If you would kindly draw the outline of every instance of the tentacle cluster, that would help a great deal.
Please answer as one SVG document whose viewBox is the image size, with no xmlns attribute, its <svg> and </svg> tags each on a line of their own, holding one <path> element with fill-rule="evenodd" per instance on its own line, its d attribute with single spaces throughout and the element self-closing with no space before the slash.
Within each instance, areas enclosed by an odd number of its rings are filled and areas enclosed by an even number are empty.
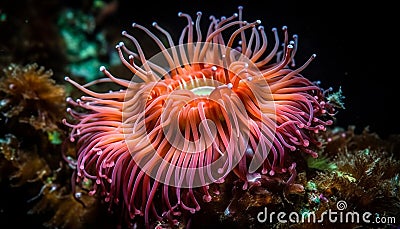
<svg viewBox="0 0 400 229">
<path fill-rule="evenodd" d="M 64 123 L 72 128 L 70 140 L 77 141 L 76 177 L 78 183 L 85 179 L 95 180 L 91 193 L 100 192 L 106 200 L 119 205 L 127 212 L 130 219 L 143 214 L 147 226 L 152 216 L 159 221 L 167 219 L 174 223 L 174 217 L 184 211 L 194 213 L 201 208 L 197 197 L 200 192 L 204 201 L 212 201 L 208 186 L 212 182 L 223 182 L 226 175 L 232 171 L 245 183 L 244 188 L 261 174 L 272 175 L 288 171 L 295 176 L 295 163 L 287 164 L 288 152 L 297 150 L 317 156 L 312 147 L 320 145 L 314 134 L 332 124 L 333 107 L 326 101 L 324 91 L 299 73 L 314 59 L 314 55 L 301 67 L 295 68 L 294 56 L 297 48 L 297 35 L 290 42 L 286 26 L 283 28 L 285 48 L 281 51 L 277 28 L 272 29 L 275 39 L 271 52 L 266 54 L 268 44 L 266 32 L 260 21 L 249 23 L 242 19 L 242 7 L 238 12 L 229 17 L 216 18 L 211 16 L 208 30 L 204 37 L 200 28 L 201 12 L 194 21 L 188 14 L 178 13 L 188 21 L 181 34 L 178 44 L 174 43 L 171 35 L 156 23 L 152 26 L 164 35 L 168 42 L 168 47 L 149 29 L 135 23 L 132 27 L 144 31 L 160 48 L 160 57 L 166 65 L 162 66 L 157 58 L 148 59 L 136 38 L 125 31 L 121 34 L 133 43 L 135 49 L 130 49 L 121 42 L 116 47 L 122 62 L 136 77 L 131 82 L 114 77 L 104 66 L 100 68 L 106 77 L 81 86 L 67 76 L 66 80 L 88 95 L 74 101 L 68 97 L 67 102 L 76 109 L 67 110 L 76 122 Z M 99 93 L 89 90 L 89 86 L 103 82 L 112 82 L 120 85 L 123 89 L 106 93 Z M 226 31 L 236 28 L 227 38 Z"/>
</svg>

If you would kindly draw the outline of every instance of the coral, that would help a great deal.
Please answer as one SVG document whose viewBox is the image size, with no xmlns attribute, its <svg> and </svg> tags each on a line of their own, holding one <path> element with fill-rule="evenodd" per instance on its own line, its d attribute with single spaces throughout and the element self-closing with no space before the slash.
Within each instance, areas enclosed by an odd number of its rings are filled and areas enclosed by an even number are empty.
<svg viewBox="0 0 400 229">
<path fill-rule="evenodd" d="M 37 65 L 35 63 L 22 66 L 15 64 L 11 64 L 3 70 L 4 75 L 0 77 L 0 109 L 1 113 L 0 117 L 5 126 L 12 125 L 12 118 L 21 123 L 26 123 L 38 130 L 42 130 L 46 132 L 58 130 L 59 117 L 65 112 L 65 98 L 66 94 L 63 86 L 57 85 L 52 78 L 53 72 Z"/>
<path fill-rule="evenodd" d="M 32 183 L 41 180 L 50 175 L 52 171 L 44 158 L 39 156 L 36 152 L 25 152 L 19 149 L 16 149 L 16 153 L 14 157 L 11 162 L 14 167 L 19 169 L 14 173 L 9 178 L 13 187 L 18 187 L 23 185 L 27 183 Z"/>
<path fill-rule="evenodd" d="M 324 211 L 337 209 L 337 205 L 340 201 L 344 201 L 348 204 L 344 212 L 372 212 L 373 217 L 400 218 L 400 197 L 399 190 L 400 162 L 395 156 L 398 152 L 391 151 L 394 142 L 381 139 L 376 133 L 370 133 L 367 128 L 360 134 L 354 133 L 354 126 L 350 126 L 346 131 L 340 127 L 326 133 L 329 140 L 323 153 L 325 159 L 329 164 L 333 164 L 337 167 L 323 170 L 317 170 L 309 169 L 310 179 L 308 181 L 313 183 L 313 189 L 308 191 L 310 201 L 312 195 L 322 198 L 326 201 L 317 205 L 309 205 L 305 208 L 315 211 L 319 218 Z M 341 228 L 352 228 L 357 227 L 370 228 L 374 226 L 363 221 L 343 224 L 341 224 Z M 330 222 L 326 218 L 324 225 L 329 228 L 336 228 L 339 224 Z M 376 224 L 382 226 L 395 226 L 395 222 L 384 224 Z M 305 228 L 316 227 L 316 225 L 304 224 Z"/>
<path fill-rule="evenodd" d="M 97 25 L 95 16 L 91 13 L 87 13 L 79 9 L 71 8 L 66 8 L 61 11 L 57 23 L 62 38 L 63 38 L 66 48 L 66 55 L 68 62 L 66 69 L 70 74 L 78 77 L 82 77 L 86 81 L 91 81 L 99 78 L 98 66 L 105 64 L 107 59 L 107 46 L 104 34 L 100 31 L 95 30 Z"/>
<path fill-rule="evenodd" d="M 60 227 L 65 228 L 82 228 L 86 225 L 95 222 L 94 218 L 100 211 L 96 208 L 97 199 L 88 196 L 87 191 L 81 190 L 81 196 L 75 196 L 79 201 L 74 200 L 73 191 L 71 187 L 70 180 L 72 169 L 63 159 L 61 152 L 61 145 L 66 136 L 59 117 L 64 114 L 66 105 L 65 99 L 66 93 L 62 85 L 56 84 L 51 70 L 46 70 L 34 63 L 23 66 L 12 64 L 5 68 L 0 79 L 0 115 L 2 128 L 0 134 L 4 135 L 0 139 L 0 194 L 9 192 L 18 193 L 8 200 L 0 202 L 0 207 L 5 215 L 15 212 L 8 220 L 13 220 L 17 214 L 28 219 L 30 214 L 34 219 L 42 220 L 42 226 L 50 228 Z M 14 205 L 20 203 L 25 207 L 15 209 Z M 16 225 L 25 223 L 20 221 Z"/>
<path fill-rule="evenodd" d="M 329 158 L 328 158 L 325 156 L 320 156 L 317 158 L 310 158 L 312 157 L 307 158 L 307 164 L 308 168 L 322 170 L 333 170 L 337 169 L 337 165 L 333 164 L 335 163 L 330 162 Z"/>
<path fill-rule="evenodd" d="M 254 186 L 247 190 L 241 190 L 241 184 L 228 177 L 225 183 L 210 186 L 211 193 L 223 193 L 223 195 L 214 195 L 218 197 L 203 206 L 203 211 L 193 217 L 191 224 L 192 228 L 201 228 L 205 226 L 227 226 L 231 228 L 319 228 L 323 225 L 324 228 L 395 228 L 399 226 L 398 220 L 400 216 L 400 196 L 399 192 L 400 162 L 395 156 L 399 151 L 392 151 L 398 149 L 399 136 L 393 136 L 387 140 L 381 139 L 376 133 L 370 133 L 367 128 L 360 134 L 354 133 L 354 126 L 350 126 L 347 130 L 337 127 L 320 134 L 330 138 L 323 150 L 318 153 L 322 156 L 322 163 L 317 162 L 315 168 L 305 166 L 297 177 L 295 182 L 304 186 L 303 192 L 294 192 L 284 195 L 285 179 L 276 176 L 273 183 L 264 181 L 260 186 Z M 311 216 L 304 218 L 305 222 L 297 221 L 290 222 L 286 217 L 287 222 L 279 222 L 276 216 L 280 211 L 287 215 L 292 212 L 305 216 L 315 214 L 315 220 L 322 220 L 321 215 L 330 210 L 344 213 L 351 212 L 357 212 L 361 214 L 365 212 L 371 212 L 370 220 L 374 221 L 375 217 L 386 218 L 386 223 L 366 222 L 360 221 L 333 222 L 325 215 L 322 222 L 308 223 L 308 220 L 314 220 Z M 272 221 L 260 222 L 256 217 L 267 208 L 269 213 L 273 212 Z M 345 201 L 348 206 L 340 211 L 337 206 Z"/>
<path fill-rule="evenodd" d="M 87 190 L 83 189 L 75 190 L 71 190 L 70 179 L 72 171 L 68 164 L 63 161 L 60 154 L 56 155 L 42 155 L 46 152 L 37 152 L 38 147 L 28 148 L 21 148 L 22 145 L 14 135 L 7 134 L 4 139 L 0 139 L 0 171 L 2 171 L 0 178 L 0 187 L 7 183 L 9 189 L 21 195 L 12 198 L 25 199 L 25 202 L 19 201 L 28 208 L 24 213 L 24 208 L 19 209 L 22 218 L 30 216 L 41 220 L 40 224 L 45 228 L 86 228 L 91 225 L 97 224 L 98 218 L 106 218 L 102 225 L 115 224 L 111 217 L 105 217 L 106 210 L 102 208 L 99 200 L 89 195 Z M 11 211 L 12 207 L 5 205 L 1 202 L 0 207 L 6 212 Z M 46 147 L 47 152 L 51 150 L 51 147 Z M 17 202 L 11 199 L 10 204 Z M 45 139 L 40 142 L 46 144 Z M 54 166 L 55 162 L 58 167 Z"/>
<path fill-rule="evenodd" d="M 58 181 L 56 176 L 46 179 L 38 195 L 30 199 L 29 202 L 35 202 L 34 206 L 28 211 L 28 214 L 38 216 L 49 215 L 52 217 L 47 217 L 43 223 L 43 226 L 47 228 L 86 228 L 95 224 L 99 217 L 103 217 L 100 214 L 107 211 L 99 211 L 102 207 L 99 200 L 91 196 L 84 190 L 77 190 L 74 197 L 71 193 L 70 187 Z M 113 223 L 112 218 L 108 217 L 109 223 Z M 109 224 L 105 222 L 104 226 Z M 76 200 L 77 197 L 79 201 Z"/>
<path fill-rule="evenodd" d="M 209 187 L 213 195 L 213 202 L 203 204 L 203 209 L 199 214 L 194 216 L 191 223 L 190 228 L 198 228 L 218 226 L 232 228 L 272 228 L 277 226 L 276 221 L 263 223 L 258 222 L 257 215 L 266 206 L 269 211 L 284 212 L 295 211 L 301 205 L 305 195 L 305 191 L 303 187 L 305 184 L 305 179 L 302 173 L 296 176 L 296 181 L 291 184 L 287 182 L 288 177 L 277 176 L 271 177 L 264 176 L 260 184 L 245 190 L 242 189 L 243 182 L 238 182 L 233 176 L 228 176 L 225 182 L 221 184 L 215 184 Z M 204 218 L 209 219 L 205 223 Z"/>
</svg>

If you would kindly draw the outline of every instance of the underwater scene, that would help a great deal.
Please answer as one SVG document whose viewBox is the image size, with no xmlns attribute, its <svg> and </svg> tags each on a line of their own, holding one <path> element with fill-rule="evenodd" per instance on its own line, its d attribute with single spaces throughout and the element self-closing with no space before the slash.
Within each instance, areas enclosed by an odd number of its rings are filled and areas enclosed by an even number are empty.
<svg viewBox="0 0 400 229">
<path fill-rule="evenodd" d="M 230 228 L 400 228 L 400 126 L 397 109 L 398 105 L 396 59 L 392 57 L 396 44 L 386 38 L 393 30 L 395 14 L 390 14 L 390 5 L 365 3 L 363 11 L 341 2 L 302 2 L 218 1 L 156 1 L 140 2 L 129 0 L 22 0 L 18 1 L 0 0 L 0 228 L 150 228 L 163 229 Z M 379 18 L 371 16 L 371 12 L 385 12 Z"/>
</svg>

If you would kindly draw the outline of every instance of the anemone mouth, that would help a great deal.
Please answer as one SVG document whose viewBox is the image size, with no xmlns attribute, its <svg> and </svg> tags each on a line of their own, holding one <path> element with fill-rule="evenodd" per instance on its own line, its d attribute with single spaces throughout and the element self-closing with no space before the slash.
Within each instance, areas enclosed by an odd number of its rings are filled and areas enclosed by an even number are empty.
<svg viewBox="0 0 400 229">
<path fill-rule="evenodd" d="M 206 97 L 210 95 L 217 87 L 222 85 L 224 84 L 218 81 L 219 80 L 214 80 L 212 74 L 211 76 L 207 76 L 201 73 L 202 77 L 201 78 L 193 77 L 189 75 L 188 79 L 184 80 L 178 80 L 179 86 L 175 89 L 180 90 L 188 90 L 192 92 L 194 94 L 198 96 Z"/>
<path fill-rule="evenodd" d="M 215 88 L 216 87 L 210 86 L 198 86 L 200 87 L 195 87 L 191 89 L 190 89 L 195 95 L 202 96 L 209 96 Z"/>
</svg>

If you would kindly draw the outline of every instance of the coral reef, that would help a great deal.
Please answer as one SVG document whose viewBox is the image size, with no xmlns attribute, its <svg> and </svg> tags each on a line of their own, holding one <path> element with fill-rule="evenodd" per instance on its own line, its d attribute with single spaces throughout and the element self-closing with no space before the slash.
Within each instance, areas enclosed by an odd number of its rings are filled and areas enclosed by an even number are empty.
<svg viewBox="0 0 400 229">
<path fill-rule="evenodd" d="M 94 207 L 98 203 L 95 198 L 87 198 L 84 189 L 79 196 L 74 196 L 70 181 L 72 170 L 69 164 L 64 161 L 61 152 L 63 139 L 65 139 L 65 129 L 61 122 L 60 117 L 64 114 L 66 105 L 65 100 L 66 93 L 63 85 L 56 84 L 51 71 L 34 63 L 24 66 L 12 64 L 5 68 L 0 78 L 0 120 L 1 124 L 0 135 L 0 195 L 7 196 L 9 192 L 16 194 L 6 200 L 2 201 L 0 205 L 2 212 L 0 216 L 1 226 L 8 221 L 14 220 L 16 225 L 32 222 L 36 225 L 51 228 L 59 227 L 64 228 L 71 228 L 84 227 L 88 221 L 95 222 L 90 216 L 95 217 L 101 207 Z M 25 218 L 29 221 L 16 221 L 18 216 Z"/>
<path fill-rule="evenodd" d="M 366 128 L 361 134 L 354 133 L 354 126 L 350 126 L 347 130 L 340 128 L 331 129 L 324 134 L 328 141 L 320 153 L 323 158 L 313 168 L 306 166 L 299 172 L 296 182 L 304 186 L 305 190 L 301 192 L 291 192 L 284 195 L 284 186 L 263 184 L 246 191 L 242 190 L 240 185 L 229 182 L 219 185 L 218 192 L 225 193 L 214 203 L 209 203 L 204 211 L 210 219 L 208 226 L 215 224 L 232 228 L 320 228 L 322 223 L 327 228 L 395 228 L 399 226 L 400 210 L 399 178 L 400 172 L 400 161 L 394 156 L 398 154 L 399 136 L 393 136 L 389 139 L 384 140 L 374 133 L 370 133 Z M 315 214 L 315 223 L 312 218 L 305 218 L 304 222 L 298 221 L 289 222 L 288 218 L 282 218 L 285 222 L 280 222 L 275 215 L 280 212 L 287 213 L 286 217 L 293 211 L 299 215 Z M 264 210 L 266 206 L 269 213 L 275 212 L 270 221 L 260 222 L 256 217 Z M 323 212 L 330 211 L 338 211 L 336 222 L 330 221 L 327 215 L 322 216 Z M 348 212 L 356 212 L 360 214 L 359 221 L 349 219 L 346 223 L 345 215 Z M 194 218 L 192 224 L 196 228 L 204 227 L 199 225 L 204 214 Z M 371 213 L 369 224 L 361 219 L 361 214 L 367 212 Z M 345 201 L 346 207 L 339 211 L 337 207 L 344 203 L 339 201 Z M 275 184 L 284 184 L 284 180 L 276 179 Z M 377 219 L 385 219 L 386 223 L 378 223 Z M 340 211 L 344 215 L 341 222 L 339 216 Z M 303 158 L 306 163 L 308 158 Z M 264 215 L 260 215 L 262 220 Z"/>
<path fill-rule="evenodd" d="M 87 81 L 91 81 L 99 78 L 98 66 L 104 65 L 108 59 L 107 44 L 103 33 L 96 31 L 96 24 L 94 15 L 86 13 L 81 10 L 72 8 L 68 8 L 61 11 L 61 12 L 57 22 L 61 35 L 65 43 L 66 49 L 66 55 L 68 62 L 66 69 L 71 75 L 84 78 Z"/>
<path fill-rule="evenodd" d="M 20 66 L 16 64 L 11 64 L 7 67 L 3 69 L 4 76 L 0 75 L 0 110 L 1 112 L 0 119 L 8 129 L 18 129 L 12 126 L 14 119 L 18 122 L 29 124 L 37 130 L 41 130 L 47 132 L 51 132 L 57 130 L 57 123 L 59 123 L 59 118 L 65 111 L 65 98 L 66 94 L 63 86 L 57 85 L 52 77 L 53 73 L 50 69 L 46 71 L 43 66 L 39 67 L 36 63 L 24 66 Z"/>
</svg>

